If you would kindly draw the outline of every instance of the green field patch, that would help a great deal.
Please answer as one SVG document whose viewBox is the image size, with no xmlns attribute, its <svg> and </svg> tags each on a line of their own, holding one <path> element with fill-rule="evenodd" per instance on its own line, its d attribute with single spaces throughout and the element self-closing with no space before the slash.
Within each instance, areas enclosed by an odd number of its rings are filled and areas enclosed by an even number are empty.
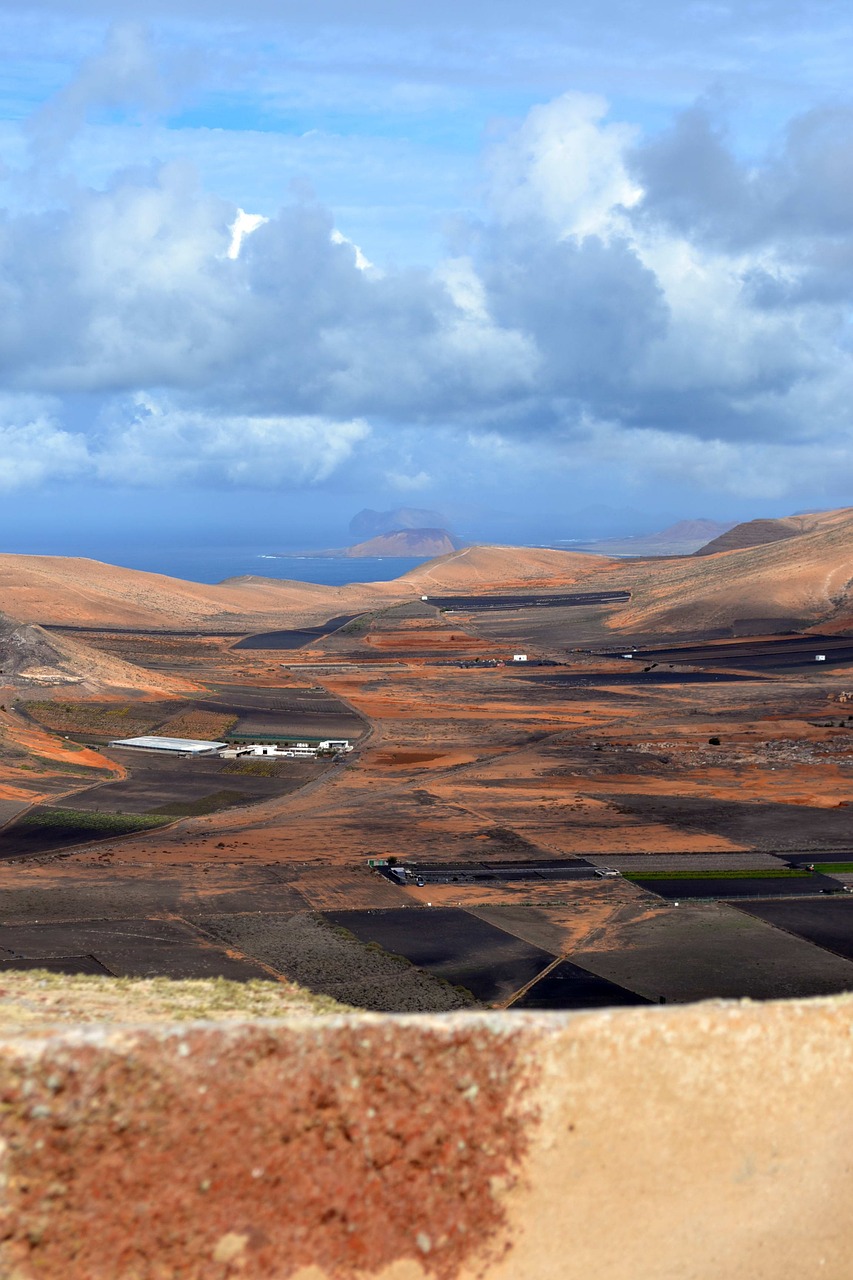
<svg viewBox="0 0 853 1280">
<path fill-rule="evenodd" d="M 154 820 L 159 822 L 181 817 L 203 816 L 226 808 L 248 803 L 251 799 L 243 792 L 228 790 L 220 790 L 187 802 L 171 802 L 157 809 L 149 811 L 150 816 L 161 814 L 165 817 Z"/>
<path fill-rule="evenodd" d="M 16 826 L 21 827 L 77 827 L 80 831 L 103 832 L 111 836 L 118 836 L 130 831 L 142 831 L 147 827 L 163 827 L 163 819 L 150 814 L 140 813 L 107 813 L 93 812 L 89 809 L 31 809 L 31 811 Z"/>
<path fill-rule="evenodd" d="M 853 874 L 853 861 L 849 862 L 819 863 L 814 864 L 815 871 L 828 875 L 839 874 Z"/>
<path fill-rule="evenodd" d="M 222 773 L 227 774 L 245 775 L 268 778 L 277 777 L 288 771 L 284 762 L 273 759 L 255 758 L 257 759 L 238 759 L 230 762 L 224 766 Z"/>
<path fill-rule="evenodd" d="M 17 821 L 13 822 L 0 833 L 0 854 L 3 858 L 34 855 L 98 841 L 118 839 L 158 828 L 171 821 L 170 817 L 142 814 L 120 813 L 41 806 L 31 810 Z"/>
<path fill-rule="evenodd" d="M 775 869 L 743 870 L 739 869 L 726 871 L 708 870 L 689 871 L 685 870 L 671 871 L 630 872 L 623 873 L 623 879 L 634 881 L 663 880 L 779 879 L 802 878 L 809 878 L 811 873 L 803 870 Z"/>
</svg>

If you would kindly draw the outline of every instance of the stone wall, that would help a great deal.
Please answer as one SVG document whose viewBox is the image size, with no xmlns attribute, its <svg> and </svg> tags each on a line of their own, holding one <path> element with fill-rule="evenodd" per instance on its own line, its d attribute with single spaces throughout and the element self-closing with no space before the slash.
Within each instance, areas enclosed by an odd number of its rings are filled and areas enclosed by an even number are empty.
<svg viewBox="0 0 853 1280">
<path fill-rule="evenodd" d="M 802 1002 L 722 1003 L 557 1015 L 494 1014 L 409 1018 L 356 1015 L 120 1027 L 106 1024 L 32 1026 L 0 1037 L 2 1218 L 0 1274 L 10 1280 L 214 1280 L 258 1278 L 432 1280 L 762 1280 L 848 1280 L 853 1272 L 853 1228 L 848 1203 L 853 1186 L 853 997 Z"/>
</svg>

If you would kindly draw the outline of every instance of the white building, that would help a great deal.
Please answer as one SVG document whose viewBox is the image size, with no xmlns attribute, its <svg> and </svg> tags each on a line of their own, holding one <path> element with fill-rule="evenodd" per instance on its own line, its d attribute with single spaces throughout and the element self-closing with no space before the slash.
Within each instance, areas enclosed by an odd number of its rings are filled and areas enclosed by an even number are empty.
<svg viewBox="0 0 853 1280">
<path fill-rule="evenodd" d="M 236 758 L 248 756 L 284 759 L 313 759 L 321 752 L 332 752 L 336 754 L 352 751 L 352 747 L 348 739 L 338 739 L 336 740 L 324 740 L 314 745 L 304 742 L 298 742 L 292 745 L 284 746 L 256 743 L 224 748 L 220 754 L 225 758 Z"/>
<path fill-rule="evenodd" d="M 195 756 L 216 754 L 227 745 L 221 742 L 188 739 L 151 735 L 119 740 L 111 740 L 108 747 L 170 752 Z"/>
</svg>

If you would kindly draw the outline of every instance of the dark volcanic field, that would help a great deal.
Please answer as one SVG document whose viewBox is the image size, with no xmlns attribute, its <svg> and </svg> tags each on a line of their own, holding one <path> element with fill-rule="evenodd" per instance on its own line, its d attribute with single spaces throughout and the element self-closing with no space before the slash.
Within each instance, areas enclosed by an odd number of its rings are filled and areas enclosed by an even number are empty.
<svg viewBox="0 0 853 1280">
<path fill-rule="evenodd" d="M 848 808 L 819 808 L 802 805 L 767 802 L 751 803 L 717 800 L 711 803 L 691 797 L 621 793 L 612 797 L 612 803 L 623 813 L 670 824 L 688 833 L 711 831 L 745 847 L 779 854 L 802 853 L 809 856 L 806 861 L 818 861 L 821 851 L 850 851 L 853 846 L 853 821 Z"/>
<path fill-rule="evenodd" d="M 745 674 L 683 671 L 655 668 L 647 671 L 597 672 L 592 671 L 581 674 L 535 675 L 518 677 L 558 688 L 581 688 L 599 685 L 623 686 L 666 685 L 749 682 L 752 678 Z"/>
<path fill-rule="evenodd" d="M 510 1008 L 520 1010 L 546 1010 L 575 1009 L 641 1005 L 651 1003 L 648 999 L 597 975 L 569 961 L 562 961 L 529 988 Z"/>
<path fill-rule="evenodd" d="M 796 635 L 762 640 L 680 646 L 658 649 L 643 649 L 635 652 L 632 661 L 639 662 L 674 663 L 720 667 L 733 667 L 763 671 L 790 668 L 810 669 L 816 666 L 853 663 L 853 638 L 844 636 Z M 815 663 L 816 655 L 824 655 L 824 663 Z M 611 651 L 605 656 L 620 657 L 622 653 Z"/>
<path fill-rule="evenodd" d="M 365 722 L 330 693 L 318 688 L 257 688 L 223 685 L 218 688 L 216 698 L 195 700 L 192 705 L 201 709 L 236 717 L 236 723 L 228 737 L 252 737 L 277 739 L 343 737 L 354 740 L 365 732 Z"/>
<path fill-rule="evenodd" d="M 617 590 L 608 592 L 526 595 L 433 596 L 428 597 L 428 604 L 447 611 L 468 612 L 490 612 L 498 610 L 508 610 L 577 607 L 626 603 L 631 599 L 630 592 Z"/>
<path fill-rule="evenodd" d="M 245 637 L 232 647 L 236 650 L 292 650 L 299 649 L 316 640 L 331 634 L 345 626 L 359 615 L 342 615 L 330 619 L 320 626 L 289 630 L 281 630 L 257 634 Z"/>
<path fill-rule="evenodd" d="M 504 1002 L 553 962 L 553 956 L 463 911 L 452 908 L 401 909 L 327 912 L 327 918 L 351 932 L 364 943 L 377 944 L 387 952 L 404 956 L 407 960 L 452 984 L 464 987 L 479 1000 L 491 1003 Z"/>
<path fill-rule="evenodd" d="M 596 869 L 591 863 L 579 858 L 567 859 L 533 859 L 522 861 L 481 862 L 474 860 L 464 863 L 432 863 L 403 861 L 400 865 L 410 869 L 413 874 L 423 880 L 425 884 L 482 883 L 506 883 L 514 881 L 552 882 L 596 879 Z M 392 883 L 400 884 L 389 867 L 383 872 Z"/>
<path fill-rule="evenodd" d="M 738 909 L 841 956 L 853 961 L 853 897 L 845 897 L 824 902 L 792 901 L 752 902 L 738 905 Z"/>
<path fill-rule="evenodd" d="M 764 896 L 793 897 L 844 892 L 840 883 L 822 875 L 782 877 L 712 877 L 643 878 L 640 874 L 631 876 L 632 882 L 649 892 L 654 893 L 668 900 L 752 898 Z"/>
<path fill-rule="evenodd" d="M 226 978 L 233 980 L 269 979 L 273 976 L 262 966 L 248 960 L 235 958 L 215 946 L 187 923 L 146 918 L 128 918 L 105 920 L 80 920 L 66 923 L 0 926 L 0 962 L 5 961 L 5 967 L 41 967 L 35 962 L 44 961 L 55 971 L 76 973 L 102 971 L 119 977 Z"/>
</svg>

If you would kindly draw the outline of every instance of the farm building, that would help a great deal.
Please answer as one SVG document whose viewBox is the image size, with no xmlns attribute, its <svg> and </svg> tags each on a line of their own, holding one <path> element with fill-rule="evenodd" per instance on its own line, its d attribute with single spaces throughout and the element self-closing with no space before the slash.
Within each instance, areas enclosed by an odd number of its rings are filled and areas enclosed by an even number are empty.
<svg viewBox="0 0 853 1280">
<path fill-rule="evenodd" d="M 171 752 L 195 756 L 215 754 L 224 748 L 226 744 L 221 742 L 188 739 L 151 735 L 119 740 L 109 741 L 109 747 Z"/>
<path fill-rule="evenodd" d="M 226 758 L 236 758 L 246 756 L 261 756 L 277 758 L 315 758 L 318 754 L 329 752 L 337 754 L 353 750 L 348 739 L 322 740 L 315 745 L 302 741 L 285 746 L 269 743 L 250 743 L 231 746 L 222 750 L 221 755 Z"/>
</svg>

